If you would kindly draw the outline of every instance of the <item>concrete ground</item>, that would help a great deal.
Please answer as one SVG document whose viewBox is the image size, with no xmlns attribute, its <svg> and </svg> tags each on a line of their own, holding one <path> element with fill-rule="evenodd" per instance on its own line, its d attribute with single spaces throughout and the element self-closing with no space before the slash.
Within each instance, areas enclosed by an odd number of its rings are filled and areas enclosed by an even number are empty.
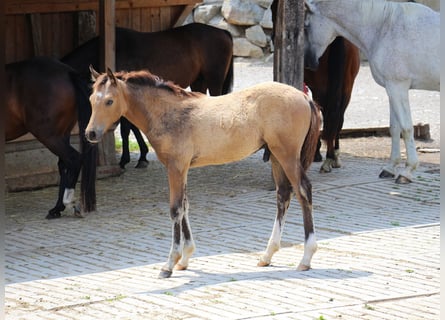
<svg viewBox="0 0 445 320">
<path fill-rule="evenodd" d="M 282 241 L 282 249 L 274 256 L 272 266 L 264 268 L 256 267 L 259 255 L 265 248 L 271 231 L 275 213 L 275 193 L 271 190 L 270 164 L 261 162 L 261 152 L 237 163 L 191 170 L 188 181 L 191 224 L 197 247 L 187 271 L 175 271 L 171 279 L 157 279 L 160 269 L 166 260 L 170 245 L 170 226 L 166 172 L 153 153 L 149 154 L 150 166 L 145 170 L 134 169 L 135 153 L 132 162 L 121 176 L 97 181 L 98 211 L 81 220 L 68 210 L 59 220 L 48 221 L 43 218 L 55 200 L 57 189 L 53 187 L 40 190 L 6 194 L 5 241 L 6 319 L 280 319 L 439 319 L 440 303 L 440 169 L 437 163 L 424 161 L 415 175 L 415 183 L 401 186 L 377 177 L 386 160 L 364 154 L 355 155 L 352 149 L 343 155 L 343 167 L 329 174 L 319 174 L 319 164 L 313 164 L 308 174 L 313 184 L 314 218 L 319 248 L 312 261 L 312 270 L 297 273 L 296 267 L 302 256 L 303 229 L 300 208 L 296 200 L 292 201 Z M 258 81 L 267 69 L 260 73 L 252 66 Z M 238 75 L 246 70 L 239 63 Z M 369 94 L 360 84 L 357 89 Z M 441 139 L 434 134 L 435 144 Z M 356 124 L 366 117 L 357 117 Z"/>
</svg>

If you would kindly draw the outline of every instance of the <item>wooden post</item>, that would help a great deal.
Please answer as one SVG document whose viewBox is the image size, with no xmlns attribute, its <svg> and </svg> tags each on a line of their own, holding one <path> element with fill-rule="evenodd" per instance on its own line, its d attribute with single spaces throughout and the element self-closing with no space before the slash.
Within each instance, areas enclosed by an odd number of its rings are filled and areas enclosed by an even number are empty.
<svg viewBox="0 0 445 320">
<path fill-rule="evenodd" d="M 275 41 L 274 64 L 274 80 L 291 85 L 299 89 L 303 89 L 304 65 L 304 0 L 279 0 L 278 4 L 275 28 Z"/>
<path fill-rule="evenodd" d="M 106 71 L 107 67 L 114 71 L 115 71 L 115 0 L 100 0 L 99 3 L 100 26 L 99 30 L 100 32 L 101 46 L 100 44 L 101 52 L 101 71 Z"/>
<path fill-rule="evenodd" d="M 99 19 L 100 27 L 99 25 L 100 39 L 100 68 L 102 72 L 105 72 L 108 67 L 115 72 L 115 0 L 99 0 Z M 106 133 L 103 139 L 99 145 L 98 160 L 100 166 L 113 166 L 117 164 L 115 153 L 115 146 L 114 131 Z"/>
</svg>

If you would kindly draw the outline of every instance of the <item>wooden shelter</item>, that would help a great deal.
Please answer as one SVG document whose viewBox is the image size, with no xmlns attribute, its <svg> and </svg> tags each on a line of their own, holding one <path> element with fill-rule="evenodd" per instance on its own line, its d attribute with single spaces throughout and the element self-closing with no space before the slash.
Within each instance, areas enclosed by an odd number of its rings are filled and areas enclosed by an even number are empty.
<svg viewBox="0 0 445 320">
<path fill-rule="evenodd" d="M 3 39 L 5 64 L 30 58 L 34 56 L 44 55 L 60 58 L 90 38 L 98 34 L 102 36 L 102 55 L 103 65 L 114 67 L 114 25 L 148 32 L 164 30 L 182 24 L 186 17 L 200 0 L 11 0 L 3 1 L 5 37 Z M 5 144 L 5 174 L 6 190 L 13 191 L 37 188 L 57 184 L 59 178 L 57 166 L 57 158 L 30 134 Z M 110 132 L 99 147 L 99 161 L 98 176 L 103 177 L 119 173 L 115 151 L 114 135 Z M 74 147 L 78 148 L 78 137 L 73 133 L 71 141 Z"/>
</svg>

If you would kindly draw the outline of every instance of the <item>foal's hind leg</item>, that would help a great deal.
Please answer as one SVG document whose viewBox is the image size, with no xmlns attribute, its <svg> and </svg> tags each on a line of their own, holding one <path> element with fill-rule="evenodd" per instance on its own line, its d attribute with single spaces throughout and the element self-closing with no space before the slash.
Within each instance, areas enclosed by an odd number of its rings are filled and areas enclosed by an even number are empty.
<svg viewBox="0 0 445 320">
<path fill-rule="evenodd" d="M 281 237 L 285 222 L 287 210 L 289 206 L 292 191 L 292 187 L 281 166 L 277 161 L 274 156 L 271 156 L 272 170 L 273 177 L 276 185 L 277 199 L 277 212 L 272 232 L 268 242 L 267 249 L 258 262 L 258 266 L 266 266 L 270 265 L 273 254 L 279 250 L 280 248 Z"/>
<path fill-rule="evenodd" d="M 297 157 L 294 158 L 287 155 L 287 157 L 282 157 L 278 159 L 282 165 L 284 171 L 292 186 L 293 191 L 294 191 L 302 209 L 305 235 L 304 254 L 302 259 L 297 269 L 301 271 L 310 269 L 310 264 L 313 254 L 316 252 L 317 246 L 314 230 L 312 211 L 312 186 L 301 164 L 299 159 L 296 161 L 288 159 L 297 159 Z"/>
<path fill-rule="evenodd" d="M 310 269 L 311 261 L 313 256 L 317 249 L 316 236 L 315 238 L 312 210 L 312 186 L 309 179 L 301 166 L 300 169 L 300 183 L 299 188 L 296 188 L 296 196 L 299 201 L 302 208 L 304 229 L 305 233 L 304 255 L 297 269 L 297 270 L 304 271 Z"/>
</svg>

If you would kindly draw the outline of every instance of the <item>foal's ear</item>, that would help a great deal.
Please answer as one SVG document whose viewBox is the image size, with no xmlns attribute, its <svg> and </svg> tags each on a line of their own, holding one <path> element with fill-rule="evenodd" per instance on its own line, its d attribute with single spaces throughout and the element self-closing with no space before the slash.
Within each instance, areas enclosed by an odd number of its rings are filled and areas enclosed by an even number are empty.
<svg viewBox="0 0 445 320">
<path fill-rule="evenodd" d="M 117 83 L 117 81 L 111 69 L 109 68 L 107 68 L 107 75 L 109 78 L 112 85 L 116 85 Z"/>
<path fill-rule="evenodd" d="M 95 82 L 100 75 L 93 67 L 90 63 L 89 68 L 91 75 L 92 82 L 93 81 Z"/>
</svg>

